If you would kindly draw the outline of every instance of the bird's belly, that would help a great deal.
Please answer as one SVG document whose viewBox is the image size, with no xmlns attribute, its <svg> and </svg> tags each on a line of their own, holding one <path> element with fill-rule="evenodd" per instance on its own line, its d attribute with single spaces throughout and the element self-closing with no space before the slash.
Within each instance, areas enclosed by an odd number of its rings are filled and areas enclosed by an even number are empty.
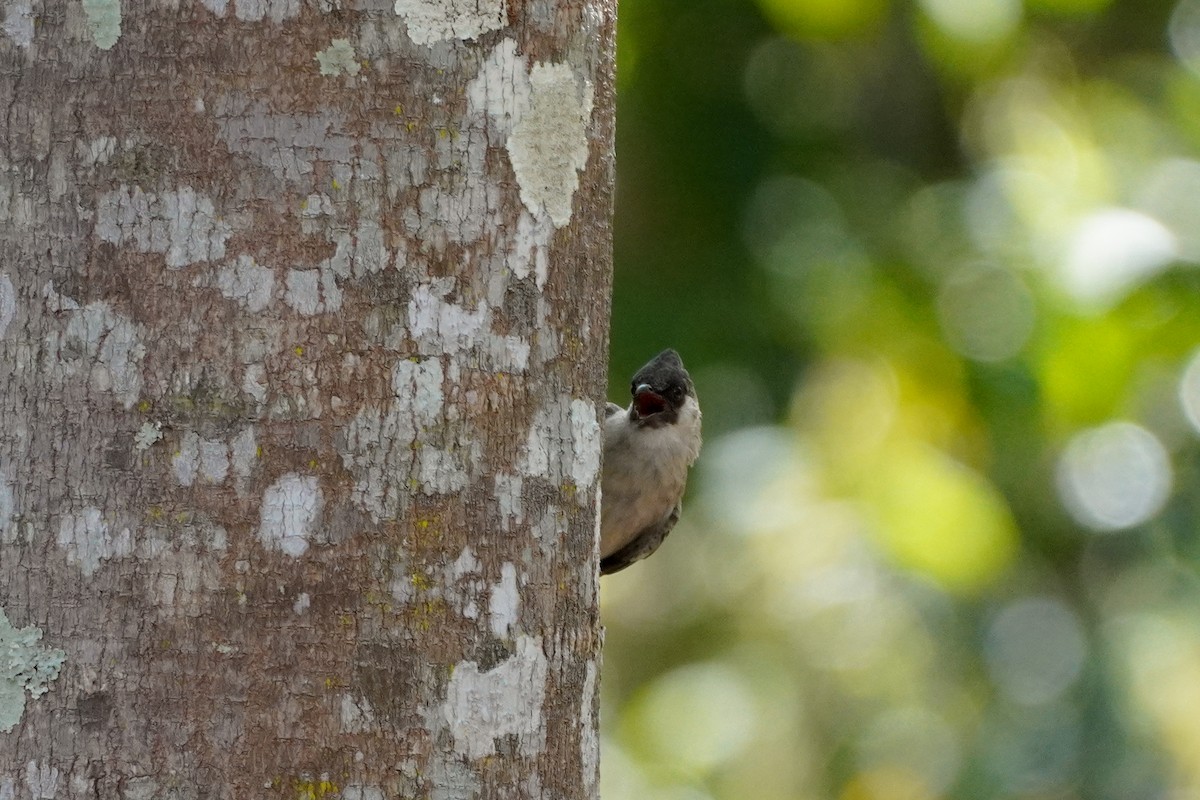
<svg viewBox="0 0 1200 800">
<path fill-rule="evenodd" d="M 601 556 L 608 555 L 624 546 L 643 530 L 662 521 L 670 514 L 682 493 L 683 481 L 666 476 L 651 474 L 652 470 L 648 469 L 643 472 L 612 474 L 606 471 L 603 481 L 603 489 L 601 523 Z"/>
</svg>

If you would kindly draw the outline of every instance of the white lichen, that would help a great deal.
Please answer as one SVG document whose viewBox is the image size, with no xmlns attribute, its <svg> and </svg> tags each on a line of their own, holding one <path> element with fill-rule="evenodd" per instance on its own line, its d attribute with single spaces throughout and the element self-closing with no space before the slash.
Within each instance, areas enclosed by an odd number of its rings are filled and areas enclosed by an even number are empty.
<svg viewBox="0 0 1200 800">
<path fill-rule="evenodd" d="M 592 114 L 593 90 L 589 81 L 580 82 L 570 67 L 564 64 L 537 63 L 530 72 L 531 104 L 529 109 L 514 126 L 507 147 L 518 184 L 522 201 L 533 215 L 547 215 L 555 226 L 561 228 L 571 220 L 573 195 L 579 184 L 579 172 L 585 168 L 588 156 L 587 128 Z"/>
<path fill-rule="evenodd" d="M 436 295 L 431 287 L 422 284 L 415 288 L 411 296 L 408 307 L 409 328 L 414 339 L 427 339 L 439 345 L 443 352 L 450 353 L 470 348 L 488 322 L 488 314 L 486 308 L 469 309 L 455 303 L 446 301 Z"/>
<path fill-rule="evenodd" d="M 513 523 L 522 521 L 524 517 L 522 501 L 523 481 L 522 476 L 499 473 L 494 476 L 494 495 L 497 502 L 501 525 L 501 529 L 506 532 L 511 531 Z"/>
<path fill-rule="evenodd" d="M 237 95 L 226 95 L 218 98 L 213 111 L 219 135 L 231 152 L 244 154 L 273 172 L 277 177 L 291 181 L 305 181 L 311 184 L 315 161 L 335 165 L 350 165 L 356 140 L 343 132 L 347 129 L 343 115 L 330 111 L 308 114 L 272 113 L 265 102 L 253 100 Z"/>
<path fill-rule="evenodd" d="M 492 586 L 489 598 L 489 623 L 492 634 L 497 637 L 507 637 L 518 621 L 520 601 L 516 569 L 512 563 L 506 562 L 501 566 L 501 580 Z"/>
<path fill-rule="evenodd" d="M 323 494 L 317 477 L 289 473 L 282 476 L 266 490 L 262 499 L 258 536 L 261 542 L 270 549 L 277 549 L 292 557 L 298 557 L 304 553 L 316 532 L 324 502 Z"/>
<path fill-rule="evenodd" d="M 492 126 L 502 139 L 507 139 L 514 126 L 529 109 L 531 102 L 531 86 L 524 57 L 518 53 L 516 40 L 505 38 L 495 46 L 481 65 L 478 74 L 466 85 L 468 115 L 487 115 Z"/>
<path fill-rule="evenodd" d="M 58 768 L 45 761 L 40 762 L 31 760 L 26 765 L 26 787 L 30 800 L 54 800 L 57 796 L 61 774 Z M 124 796 L 129 796 L 127 791 Z"/>
<path fill-rule="evenodd" d="M 162 426 L 162 422 L 154 422 L 146 421 L 139 429 L 134 437 L 134 449 L 137 451 L 143 451 L 148 449 L 155 443 L 162 439 L 163 435 L 161 431 Z"/>
<path fill-rule="evenodd" d="M 104 518 L 100 509 L 89 505 L 77 514 L 65 514 L 61 517 L 56 542 L 59 548 L 65 551 L 68 561 L 77 565 L 85 576 L 91 576 L 103 561 L 128 555 L 133 550 L 133 535 L 128 527 L 115 531 Z"/>
<path fill-rule="evenodd" d="M 295 17 L 300 13 L 301 0 L 234 0 L 234 14 L 239 20 L 255 22 L 268 19 L 277 24 Z M 217 16 L 225 17 L 229 8 L 230 0 L 201 0 L 202 4 Z"/>
<path fill-rule="evenodd" d="M 199 474 L 207 483 L 218 484 L 223 482 L 228 472 L 229 466 L 229 448 L 225 441 L 201 439 L 199 451 Z"/>
<path fill-rule="evenodd" d="M 0 545 L 13 543 L 16 539 L 17 533 L 17 524 L 16 520 L 17 514 L 16 500 L 12 485 L 0 475 Z"/>
<path fill-rule="evenodd" d="M 515 618 L 515 610 L 508 612 L 517 601 L 506 594 L 508 588 L 504 579 L 493 588 L 482 574 L 483 564 L 469 544 L 462 550 L 457 558 L 428 579 L 419 578 L 402 563 L 393 564 L 393 573 L 389 588 L 396 602 L 406 605 L 415 602 L 443 601 L 447 607 L 468 620 L 478 620 L 482 612 L 481 607 L 494 588 L 499 587 L 502 597 L 498 599 L 497 614 L 505 619 Z M 513 576 L 515 587 L 515 570 Z"/>
<path fill-rule="evenodd" d="M 120 0 L 82 0 L 82 6 L 87 18 L 87 26 L 93 42 L 99 49 L 105 50 L 111 49 L 119 39 L 121 31 L 121 9 Z"/>
<path fill-rule="evenodd" d="M 248 427 L 235 436 L 231 441 L 229 446 L 230 460 L 234 474 L 238 479 L 247 479 L 252 473 L 258 458 L 258 448 L 253 427 Z"/>
<path fill-rule="evenodd" d="M 31 0 L 10 0 L 5 11 L 4 20 L 0 27 L 14 43 L 23 48 L 28 48 L 32 42 L 34 34 L 34 17 Z"/>
<path fill-rule="evenodd" d="M 355 499 L 377 519 L 395 519 L 410 504 L 415 489 L 429 495 L 460 492 L 469 484 L 471 467 L 479 462 L 481 445 L 462 423 L 455 424 L 455 429 L 463 432 L 461 437 L 447 433 L 443 388 L 445 377 L 440 359 L 411 360 L 403 359 L 394 364 L 392 377 L 393 403 L 385 410 L 370 406 L 360 410 L 346 430 L 346 439 L 342 454 L 343 464 L 356 476 Z M 465 441 L 465 446 L 454 446 L 455 441 Z"/>
<path fill-rule="evenodd" d="M 180 485 L 191 486 L 198 478 L 209 484 L 218 484 L 224 481 L 229 469 L 229 447 L 224 441 L 203 439 L 197 433 L 188 431 L 181 439 L 179 448 L 172 458 L 172 463 L 176 478 Z"/>
<path fill-rule="evenodd" d="M 195 481 L 199 471 L 199 436 L 194 432 L 186 432 L 181 439 L 179 447 L 172 457 L 172 466 L 176 480 L 181 486 L 191 486 Z"/>
<path fill-rule="evenodd" d="M 47 349 L 53 356 L 52 372 L 64 378 L 83 374 L 96 392 L 113 392 L 126 408 L 131 408 L 139 396 L 142 385 L 141 362 L 145 354 L 141 328 L 131 320 L 111 310 L 107 303 L 100 301 L 81 307 L 73 299 L 58 294 L 50 283 L 44 289 L 48 311 L 68 314 L 65 331 L 51 333 L 47 340 Z"/>
<path fill-rule="evenodd" d="M 420 234 L 421 248 L 424 252 L 442 254 L 449 243 L 469 244 L 480 240 L 485 234 L 494 235 L 498 228 L 497 221 L 503 212 L 506 190 L 494 181 L 485 180 L 483 176 L 491 170 L 488 164 L 490 136 L 479 135 L 474 120 L 463 120 L 463 128 L 440 129 L 446 133 L 432 141 L 432 152 L 422 155 L 420 180 L 414 180 L 420 187 L 415 204 L 410 206 L 404 217 L 406 227 Z M 402 178 L 415 171 L 410 168 L 401 172 Z"/>
<path fill-rule="evenodd" d="M 460 553 L 449 569 L 449 577 L 452 582 L 459 581 L 468 576 L 478 574 L 482 568 L 482 563 L 468 544 Z"/>
<path fill-rule="evenodd" d="M 331 200 L 327 194 L 321 193 L 311 193 L 302 203 L 300 211 L 300 216 L 302 220 L 311 220 L 333 216 L 333 208 Z"/>
<path fill-rule="evenodd" d="M 375 716 L 372 706 L 366 698 L 360 696 L 356 697 L 348 693 L 341 694 L 339 706 L 342 733 L 362 733 L 371 731 L 375 725 Z"/>
<path fill-rule="evenodd" d="M 325 50 L 318 51 L 314 58 L 318 62 L 320 74 L 324 76 L 335 76 L 342 75 L 355 76 L 359 74 L 361 67 L 356 55 L 354 48 L 347 39 L 332 39 L 330 44 Z"/>
<path fill-rule="evenodd" d="M 350 784 L 343 788 L 340 795 L 340 800 L 384 800 L 389 795 L 386 795 L 383 788 L 377 785 L 368 785 Z"/>
<path fill-rule="evenodd" d="M 400 359 L 393 366 L 391 384 L 397 407 L 407 417 L 412 419 L 412 431 L 414 435 L 422 429 L 436 424 L 443 413 L 444 399 L 443 389 L 444 377 L 441 361 L 436 359 L 419 360 Z"/>
<path fill-rule="evenodd" d="M 578 487 L 589 487 L 593 485 L 599 472 L 602 442 L 596 407 L 593 402 L 573 398 L 570 404 L 571 439 L 573 445 L 570 472 L 573 483 Z"/>
<path fill-rule="evenodd" d="M 427 781 L 429 788 L 428 800 L 462 800 L 462 798 L 475 798 L 483 796 L 481 785 L 480 772 L 457 756 L 434 750 L 430 757 L 427 772 Z M 525 792 L 520 792 L 517 796 L 532 798 L 542 795 Z"/>
<path fill-rule="evenodd" d="M 340 310 L 343 295 L 337 283 L 335 271 L 326 263 L 319 269 L 292 269 L 286 272 L 284 301 L 300 314 L 307 316 Z"/>
<path fill-rule="evenodd" d="M 595 660 L 588 660 L 586 667 L 585 678 L 581 696 L 580 715 L 580 757 L 582 784 L 586 796 L 596 796 L 595 788 L 599 779 L 599 746 L 595 716 L 596 686 L 598 672 Z"/>
<path fill-rule="evenodd" d="M 10 279 L 6 274 L 0 273 L 0 337 L 4 336 L 5 331 L 15 315 L 16 306 L 15 289 Z"/>
<path fill-rule="evenodd" d="M 251 312 L 256 313 L 263 311 L 270 302 L 274 286 L 274 272 L 269 268 L 259 265 L 252 256 L 243 254 L 223 266 L 216 275 L 215 284 L 223 296 L 234 300 Z M 205 281 L 202 276 L 196 280 L 197 285 L 205 285 Z"/>
<path fill-rule="evenodd" d="M 119 245 L 133 243 L 140 252 L 163 253 L 168 268 L 181 268 L 198 262 L 219 260 L 225 256 L 225 242 L 232 234 L 231 226 L 217 216 L 212 200 L 187 186 L 160 194 L 144 192 L 140 186 L 122 186 L 99 196 L 96 213 L 95 233 L 100 240 Z"/>
<path fill-rule="evenodd" d="M 352 272 L 355 276 L 360 277 L 380 272 L 391 264 L 391 255 L 387 247 L 384 230 L 378 222 L 367 219 L 361 219 L 353 239 L 353 250 L 350 256 L 350 269 L 341 273 L 337 264 L 330 263 L 329 267 L 336 273 L 343 276 Z"/>
<path fill-rule="evenodd" d="M 139 538 L 136 554 L 142 565 L 147 608 L 152 608 L 165 618 L 195 618 L 203 613 L 208 598 L 221 589 L 223 576 L 219 565 L 227 547 L 227 532 L 223 527 L 212 525 L 172 525 L 167 527 L 143 530 Z"/>
<path fill-rule="evenodd" d="M 294 269 L 288 271 L 285 281 L 286 288 L 285 302 L 294 309 L 303 315 L 310 316 L 317 313 L 321 305 L 319 286 L 320 274 L 315 270 L 304 270 Z"/>
<path fill-rule="evenodd" d="M 516 638 L 514 655 L 489 670 L 481 672 L 476 661 L 466 661 L 456 665 L 447 688 L 446 698 L 441 707 L 441 716 L 453 736 L 457 752 L 470 761 L 495 754 L 495 741 L 510 736 L 515 737 L 520 756 L 534 758 L 545 748 L 545 730 L 541 718 L 549 662 L 543 652 L 541 639 L 522 635 Z"/>
<path fill-rule="evenodd" d="M 559 483 L 570 482 L 579 490 L 575 495 L 581 504 L 587 501 L 587 490 L 594 485 L 599 471 L 601 442 L 595 407 L 591 402 L 562 395 L 538 409 L 527 436 L 523 469 L 524 475 L 545 477 Z"/>
<path fill-rule="evenodd" d="M 549 276 L 549 248 L 555 229 L 553 222 L 545 215 L 535 217 L 526 209 L 522 209 L 517 226 L 510 263 L 513 275 L 519 279 L 534 276 L 536 285 L 539 290 L 544 288 Z"/>
<path fill-rule="evenodd" d="M 259 404 L 265 403 L 267 396 L 267 386 L 265 370 L 265 365 L 258 363 L 247 365 L 243 378 L 242 391 L 249 395 Z"/>
<path fill-rule="evenodd" d="M 471 349 L 480 354 L 485 364 L 498 371 L 517 372 L 525 370 L 528 365 L 530 346 L 528 341 L 513 335 L 492 333 L 491 329 L 492 311 L 486 304 L 481 303 L 474 309 L 443 299 L 443 295 L 449 292 L 449 288 L 422 284 L 413 290 L 408 306 L 409 333 L 417 342 L 419 352 L 425 355 L 451 354 Z"/>
<path fill-rule="evenodd" d="M 405 20 L 409 36 L 415 44 L 428 45 L 451 39 L 470 40 L 490 31 L 498 30 L 506 25 L 507 10 L 504 0 L 395 0 L 394 11 Z"/>
<path fill-rule="evenodd" d="M 91 166 L 107 164 L 116 153 L 119 145 L 117 138 L 113 136 L 104 135 L 92 139 L 86 140 L 81 139 L 76 142 L 76 154 L 84 165 Z"/>
<path fill-rule="evenodd" d="M 299 16 L 301 4 L 300 0 L 233 0 L 235 9 L 235 16 L 239 19 L 253 22 L 268 19 L 276 23 L 280 23 L 286 20 Z"/>
<path fill-rule="evenodd" d="M 20 721 L 26 708 L 26 694 L 35 699 L 46 693 L 50 685 L 58 676 L 62 665 L 66 659 L 65 651 L 38 645 L 44 632 L 32 625 L 17 629 L 10 622 L 4 611 L 0 607 L 0 733 L 9 733 Z"/>
</svg>

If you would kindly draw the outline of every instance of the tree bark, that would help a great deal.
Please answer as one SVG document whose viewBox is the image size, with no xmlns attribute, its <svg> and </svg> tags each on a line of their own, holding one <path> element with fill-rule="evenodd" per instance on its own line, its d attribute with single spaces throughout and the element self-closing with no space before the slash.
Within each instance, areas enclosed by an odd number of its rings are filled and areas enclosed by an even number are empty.
<svg viewBox="0 0 1200 800">
<path fill-rule="evenodd" d="M 7 0 L 0 30 L 0 99 L 6 118 L 0 162 L 0 798 L 588 798 L 596 796 L 598 636 L 595 540 L 610 289 L 614 2 L 558 0 L 359 0 L 158 0 Z"/>
</svg>

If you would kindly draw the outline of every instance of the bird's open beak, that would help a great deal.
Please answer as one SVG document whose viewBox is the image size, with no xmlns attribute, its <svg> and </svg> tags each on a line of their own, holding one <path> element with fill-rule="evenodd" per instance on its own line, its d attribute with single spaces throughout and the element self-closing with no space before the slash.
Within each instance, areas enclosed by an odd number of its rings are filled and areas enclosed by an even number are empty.
<svg viewBox="0 0 1200 800">
<path fill-rule="evenodd" d="M 645 418 L 666 410 L 667 404 L 663 396 L 653 391 L 648 384 L 641 384 L 634 390 L 633 403 L 634 410 L 638 418 Z"/>
</svg>

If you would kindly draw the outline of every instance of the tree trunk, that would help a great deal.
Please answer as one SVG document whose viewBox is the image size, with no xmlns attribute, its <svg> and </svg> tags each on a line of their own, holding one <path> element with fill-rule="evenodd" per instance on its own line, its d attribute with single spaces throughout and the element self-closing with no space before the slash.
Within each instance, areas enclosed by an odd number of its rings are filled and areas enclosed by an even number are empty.
<svg viewBox="0 0 1200 800">
<path fill-rule="evenodd" d="M 333 0 L 8 1 L 0 32 L 0 102 L 6 115 L 0 170 L 0 798 L 591 798 L 597 794 L 596 694 L 599 662 L 595 538 L 609 304 L 615 3 L 562 0 L 363 0 L 350 9 Z"/>
</svg>

